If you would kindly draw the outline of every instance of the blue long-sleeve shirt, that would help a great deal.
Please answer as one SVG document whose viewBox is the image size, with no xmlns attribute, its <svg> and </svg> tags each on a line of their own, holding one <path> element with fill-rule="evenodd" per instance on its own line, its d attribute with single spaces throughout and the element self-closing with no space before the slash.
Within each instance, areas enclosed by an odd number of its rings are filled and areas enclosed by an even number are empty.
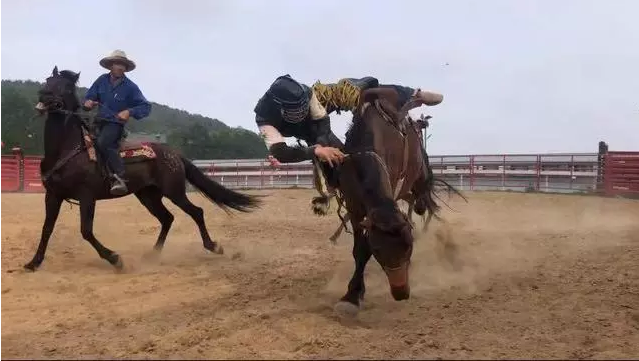
<svg viewBox="0 0 639 361">
<path fill-rule="evenodd" d="M 109 73 L 100 76 L 92 85 L 85 96 L 85 100 L 92 100 L 100 103 L 98 113 L 98 117 L 104 118 L 110 121 L 122 124 L 124 122 L 117 117 L 118 113 L 128 109 L 131 117 L 139 120 L 148 116 L 151 111 L 151 104 L 144 96 L 137 85 L 130 79 L 124 76 L 113 84 Z"/>
</svg>

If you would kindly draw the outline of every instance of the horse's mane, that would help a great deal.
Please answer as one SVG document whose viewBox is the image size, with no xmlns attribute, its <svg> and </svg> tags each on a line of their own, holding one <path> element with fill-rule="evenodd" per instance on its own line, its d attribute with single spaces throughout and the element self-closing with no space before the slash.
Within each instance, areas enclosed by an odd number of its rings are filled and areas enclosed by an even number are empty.
<svg viewBox="0 0 639 361">
<path fill-rule="evenodd" d="M 75 86 L 79 78 L 80 73 L 77 73 L 73 71 L 69 70 L 63 70 L 59 72 L 60 76 L 70 81 L 71 81 Z"/>
<path fill-rule="evenodd" d="M 363 107 L 369 102 L 369 106 L 376 100 L 382 101 L 382 106 L 387 113 L 393 117 L 397 117 L 397 107 L 399 100 L 399 95 L 396 90 L 389 88 L 372 88 L 363 91 L 360 96 L 359 104 L 353 112 L 353 119 L 349 125 L 345 135 L 347 148 L 354 147 L 372 147 L 372 130 L 364 123 L 364 112 L 368 110 Z"/>
</svg>

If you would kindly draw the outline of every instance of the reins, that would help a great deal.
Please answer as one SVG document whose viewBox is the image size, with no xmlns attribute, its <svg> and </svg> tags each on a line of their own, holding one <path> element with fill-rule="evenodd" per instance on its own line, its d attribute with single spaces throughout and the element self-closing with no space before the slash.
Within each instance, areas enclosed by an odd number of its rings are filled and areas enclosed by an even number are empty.
<svg viewBox="0 0 639 361">
<path fill-rule="evenodd" d="M 41 175 L 41 179 L 44 184 L 54 173 L 62 168 L 73 158 L 87 149 L 86 144 L 81 139 L 79 144 L 75 147 L 63 157 L 57 160 L 53 167 Z M 66 115 L 64 121 L 65 128 L 71 116 L 77 116 L 80 123 L 81 128 L 90 134 L 90 126 L 89 121 L 96 122 L 97 120 L 104 121 L 103 119 L 93 115 L 88 115 L 84 113 L 62 109 L 48 111 Z M 79 205 L 79 202 L 74 202 L 69 199 L 65 199 L 65 201 L 73 205 Z"/>
</svg>

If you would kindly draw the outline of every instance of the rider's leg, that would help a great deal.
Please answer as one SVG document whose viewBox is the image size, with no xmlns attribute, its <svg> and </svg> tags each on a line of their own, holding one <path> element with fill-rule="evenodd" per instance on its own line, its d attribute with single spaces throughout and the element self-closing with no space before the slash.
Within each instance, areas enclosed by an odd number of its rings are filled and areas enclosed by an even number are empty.
<svg viewBox="0 0 639 361">
<path fill-rule="evenodd" d="M 113 172 L 114 181 L 111 188 L 111 194 L 118 195 L 126 194 L 128 191 L 125 181 L 125 170 L 124 163 L 119 154 L 119 144 L 124 130 L 124 126 L 120 124 L 111 122 L 103 125 L 100 132 L 97 142 L 100 149 L 105 156 L 107 163 Z"/>
</svg>

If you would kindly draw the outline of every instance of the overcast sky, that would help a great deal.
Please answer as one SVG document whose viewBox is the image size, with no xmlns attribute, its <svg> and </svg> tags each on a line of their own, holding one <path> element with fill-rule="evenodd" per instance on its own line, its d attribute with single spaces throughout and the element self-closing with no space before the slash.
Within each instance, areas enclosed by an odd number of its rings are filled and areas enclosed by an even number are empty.
<svg viewBox="0 0 639 361">
<path fill-rule="evenodd" d="M 150 100 L 216 118 L 228 124 L 256 131 L 253 109 L 256 102 L 276 77 L 287 73 L 310 86 L 315 81 L 334 82 L 343 77 L 375 76 L 383 83 L 394 83 L 443 92 L 445 101 L 439 106 L 414 110 L 432 115 L 429 146 L 430 154 L 554 152 L 596 152 L 598 140 L 607 140 L 612 150 L 639 150 L 639 1 L 597 0 L 527 1 L 523 0 L 439 1 L 324 0 L 320 1 L 200 0 L 112 0 L 107 2 L 71 0 L 2 0 L 1 15 L 1 79 L 30 79 L 43 81 L 54 66 L 81 72 L 80 85 L 89 86 L 104 70 L 97 65 L 100 58 L 116 48 L 124 50 L 139 66 L 129 74 Z M 350 117 L 332 116 L 334 131 L 342 138 Z"/>
</svg>

